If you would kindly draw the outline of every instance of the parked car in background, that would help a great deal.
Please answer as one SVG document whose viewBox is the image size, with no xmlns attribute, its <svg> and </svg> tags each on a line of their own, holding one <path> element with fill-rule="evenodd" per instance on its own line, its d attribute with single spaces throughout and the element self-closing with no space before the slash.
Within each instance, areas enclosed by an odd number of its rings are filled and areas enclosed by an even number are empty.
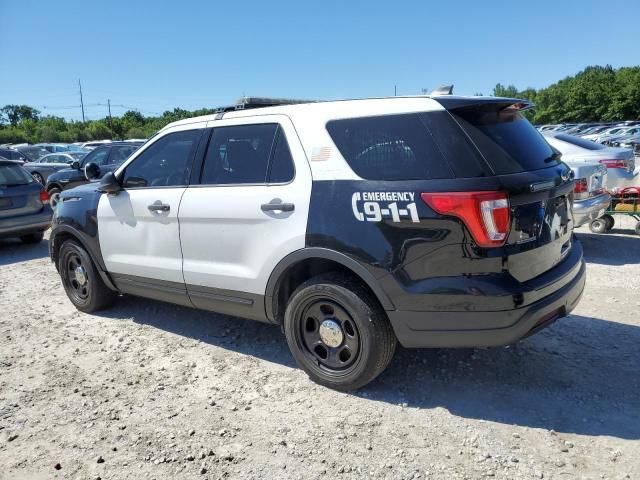
<svg viewBox="0 0 640 480">
<path fill-rule="evenodd" d="M 101 146 L 112 143 L 112 140 L 97 140 L 95 141 L 86 142 L 82 144 L 81 143 L 81 147 L 85 149 L 94 149 L 100 146 Z"/>
<path fill-rule="evenodd" d="M 29 145 L 23 146 L 16 147 L 16 150 L 23 154 L 29 162 L 37 161 L 41 157 L 50 153 L 49 151 L 41 147 L 33 145 Z"/>
<path fill-rule="evenodd" d="M 615 126 L 604 130 L 598 133 L 594 134 L 583 135 L 582 138 L 588 139 L 598 143 L 600 143 L 610 137 L 623 134 L 632 127 L 622 126 Z"/>
<path fill-rule="evenodd" d="M 31 173 L 38 182 L 44 185 L 51 174 L 60 170 L 67 168 L 75 161 L 79 161 L 87 155 L 87 152 L 66 152 L 62 153 L 54 153 L 46 155 L 35 161 L 24 164 L 24 168 Z"/>
<path fill-rule="evenodd" d="M 0 156 L 8 160 L 12 160 L 24 163 L 28 162 L 29 160 L 24 154 L 17 150 L 10 148 L 0 148 Z"/>
<path fill-rule="evenodd" d="M 51 153 L 65 152 L 69 151 L 69 144 L 59 143 L 40 143 L 33 146 L 38 147 L 39 147 L 44 149 Z"/>
<path fill-rule="evenodd" d="M 46 189 L 51 198 L 51 203 L 54 207 L 61 191 L 90 182 L 85 175 L 85 167 L 90 163 L 94 165 L 99 169 L 95 178 L 100 178 L 106 173 L 114 170 L 128 158 L 133 152 L 139 148 L 142 143 L 138 142 L 112 142 L 96 148 L 90 152 L 82 159 L 74 162 L 68 167 L 52 174 L 48 178 L 46 185 Z"/>
<path fill-rule="evenodd" d="M 621 133 L 607 136 L 606 138 L 602 139 L 601 143 L 608 146 L 614 146 L 619 142 L 623 141 L 624 139 L 632 137 L 636 135 L 640 135 L 640 126 L 635 126 L 627 129 Z"/>
<path fill-rule="evenodd" d="M 18 162 L 10 160 L 0 160 L 0 238 L 15 237 L 19 238 L 26 243 L 36 243 L 42 240 L 44 231 L 49 228 L 52 215 L 52 210 L 48 201 L 48 196 L 43 186 L 34 179 Z"/>
<path fill-rule="evenodd" d="M 640 134 L 630 137 L 626 137 L 623 139 L 616 142 L 613 146 L 624 148 L 628 148 L 633 150 L 636 156 L 640 156 Z"/>
<path fill-rule="evenodd" d="M 579 227 L 601 217 L 605 212 L 611 201 L 611 195 L 606 191 L 607 179 L 607 168 L 600 163 L 594 162 L 590 163 L 566 161 L 565 162 L 573 170 L 575 182 L 573 206 L 574 227 Z"/>
<path fill-rule="evenodd" d="M 583 163 L 600 163 L 607 167 L 607 190 L 613 193 L 624 187 L 640 185 L 640 168 L 636 168 L 634 152 L 630 149 L 613 147 L 609 147 L 578 137 L 556 132 L 544 132 L 543 134 L 548 143 L 562 154 L 562 160 L 568 164 Z"/>
</svg>

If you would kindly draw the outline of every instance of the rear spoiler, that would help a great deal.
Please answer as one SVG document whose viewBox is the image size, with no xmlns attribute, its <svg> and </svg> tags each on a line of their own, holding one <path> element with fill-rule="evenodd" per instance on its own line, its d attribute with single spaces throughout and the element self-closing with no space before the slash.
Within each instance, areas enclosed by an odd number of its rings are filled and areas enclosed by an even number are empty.
<svg viewBox="0 0 640 480">
<path fill-rule="evenodd" d="M 469 97 L 446 95 L 437 95 L 430 98 L 440 103 L 445 109 L 450 110 L 467 107 L 479 106 L 493 104 L 502 104 L 504 109 L 511 109 L 521 111 L 527 110 L 533 108 L 534 106 L 533 102 L 525 99 L 494 97 L 485 97 L 481 96 Z"/>
</svg>

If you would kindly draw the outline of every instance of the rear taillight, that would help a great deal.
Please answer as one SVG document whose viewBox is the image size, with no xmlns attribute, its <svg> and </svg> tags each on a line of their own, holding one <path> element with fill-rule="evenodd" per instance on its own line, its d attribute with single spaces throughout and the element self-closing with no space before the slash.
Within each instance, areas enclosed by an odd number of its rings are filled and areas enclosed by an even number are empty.
<svg viewBox="0 0 640 480">
<path fill-rule="evenodd" d="M 628 167 L 626 160 L 612 159 L 610 160 L 601 160 L 598 162 L 604 165 L 608 168 L 616 168 L 627 169 Z"/>
<path fill-rule="evenodd" d="M 41 203 L 45 204 L 50 201 L 49 200 L 50 198 L 48 192 L 44 190 L 41 190 L 39 196 Z"/>
<path fill-rule="evenodd" d="M 503 192 L 440 192 L 436 193 L 421 193 L 421 199 L 438 214 L 454 216 L 462 220 L 469 230 L 475 241 L 481 247 L 493 247 L 502 246 L 506 240 L 511 222 L 511 217 L 507 194 Z"/>
<path fill-rule="evenodd" d="M 575 181 L 574 192 L 577 193 L 584 193 L 588 191 L 587 179 L 581 178 L 583 179 L 578 179 Z"/>
</svg>

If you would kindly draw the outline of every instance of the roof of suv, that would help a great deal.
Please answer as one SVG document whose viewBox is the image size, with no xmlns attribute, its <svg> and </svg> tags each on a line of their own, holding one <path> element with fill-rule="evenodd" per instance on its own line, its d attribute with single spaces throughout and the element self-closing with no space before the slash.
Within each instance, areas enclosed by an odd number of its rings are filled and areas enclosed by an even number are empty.
<svg viewBox="0 0 640 480">
<path fill-rule="evenodd" d="M 329 115 L 333 118 L 355 117 L 384 114 L 388 114 L 457 108 L 480 103 L 530 103 L 525 100 L 512 98 L 471 96 L 436 95 L 432 96 L 418 95 L 416 96 L 403 96 L 323 101 L 312 101 L 270 106 L 257 106 L 245 109 L 240 104 L 237 110 L 223 111 L 213 114 L 185 119 L 168 124 L 162 130 L 198 122 L 240 118 L 265 115 L 283 114 L 293 116 L 313 114 Z"/>
</svg>

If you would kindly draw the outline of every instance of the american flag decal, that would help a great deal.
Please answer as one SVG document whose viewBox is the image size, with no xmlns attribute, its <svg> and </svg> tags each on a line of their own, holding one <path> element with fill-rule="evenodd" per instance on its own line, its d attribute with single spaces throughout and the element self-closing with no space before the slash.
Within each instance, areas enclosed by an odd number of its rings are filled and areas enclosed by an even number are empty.
<svg viewBox="0 0 640 480">
<path fill-rule="evenodd" d="M 317 147 L 312 149 L 312 152 L 311 161 L 324 161 L 328 160 L 331 152 L 331 147 Z"/>
</svg>

